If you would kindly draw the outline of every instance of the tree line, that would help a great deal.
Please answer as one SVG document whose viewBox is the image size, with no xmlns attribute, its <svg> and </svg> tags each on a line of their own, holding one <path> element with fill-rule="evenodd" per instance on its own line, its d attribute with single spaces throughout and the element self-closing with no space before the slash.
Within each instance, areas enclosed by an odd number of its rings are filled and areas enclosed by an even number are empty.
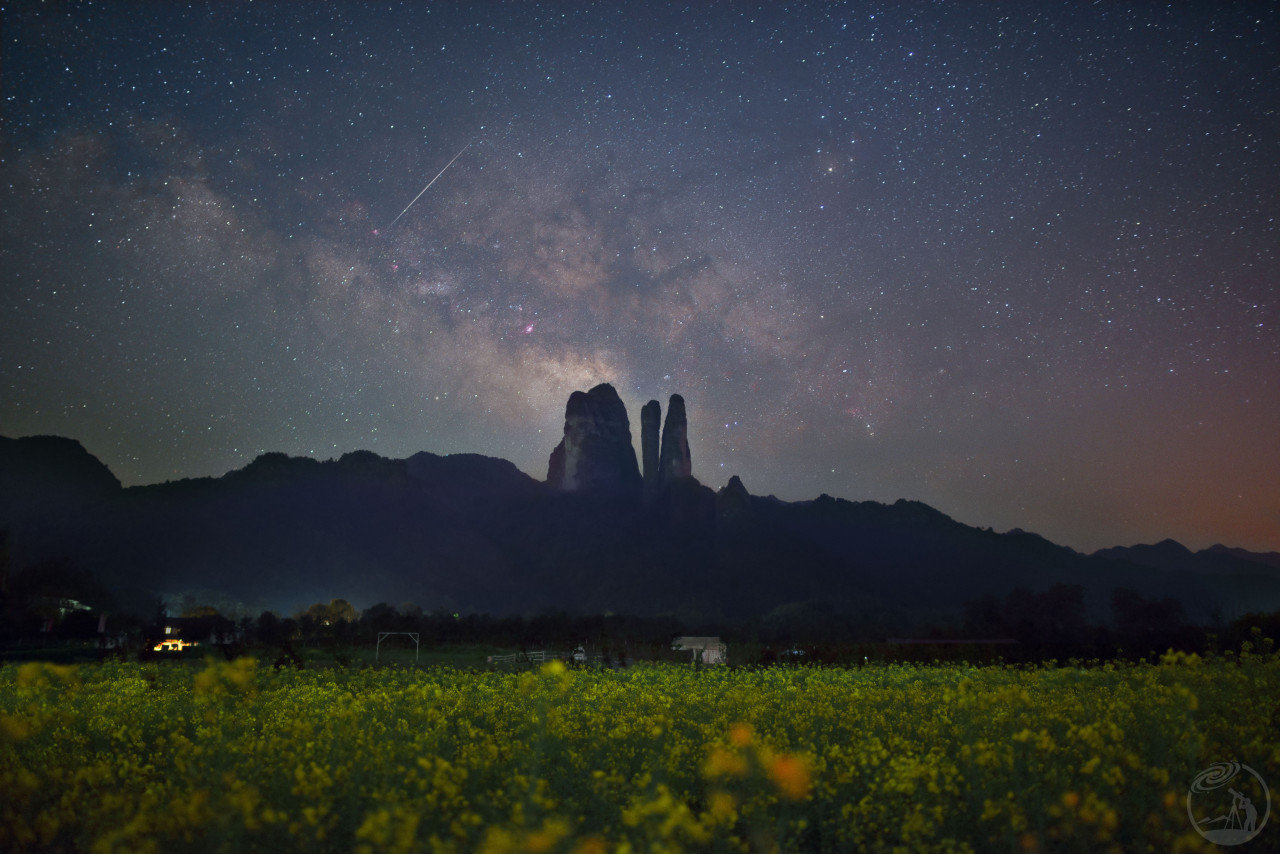
<svg viewBox="0 0 1280 854">
<path fill-rule="evenodd" d="M 585 643 L 604 650 L 669 648 L 672 638 L 681 635 L 717 635 L 736 648 L 735 660 L 855 662 L 882 658 L 943 658 L 1031 660 L 1143 656 L 1171 648 L 1195 653 L 1239 647 L 1255 626 L 1271 637 L 1280 634 L 1280 614 L 1253 614 L 1207 626 L 1191 624 L 1177 599 L 1148 597 L 1126 587 L 1112 590 L 1107 614 L 1089 611 L 1083 586 L 1060 584 L 1039 592 L 1019 587 L 1002 596 L 988 595 L 968 601 L 958 613 L 930 615 L 908 612 L 872 602 L 840 608 L 828 602 L 787 603 L 757 617 L 732 619 L 678 614 L 647 616 L 553 612 L 516 616 L 426 611 L 415 605 L 382 603 L 360 610 L 343 598 L 317 603 L 288 616 L 265 610 L 256 617 L 227 617 L 223 604 L 187 596 L 180 602 L 154 601 L 150 615 L 119 607 L 112 592 L 86 571 L 56 560 L 11 576 L 0 540 L 0 644 L 10 647 L 58 642 L 145 650 L 166 637 L 165 630 L 220 647 L 285 649 L 313 646 L 341 649 L 372 646 L 381 632 L 416 632 L 423 647 L 458 645 L 487 646 L 513 650 L 570 649 Z"/>
</svg>

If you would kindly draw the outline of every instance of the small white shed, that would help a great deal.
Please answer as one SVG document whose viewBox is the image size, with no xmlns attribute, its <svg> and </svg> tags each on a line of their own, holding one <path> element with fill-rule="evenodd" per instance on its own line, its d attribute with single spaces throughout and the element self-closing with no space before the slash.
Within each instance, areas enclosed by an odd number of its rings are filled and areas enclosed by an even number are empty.
<svg viewBox="0 0 1280 854">
<path fill-rule="evenodd" d="M 673 650 L 691 651 L 693 661 L 705 664 L 727 664 L 727 645 L 717 636 L 682 636 L 674 639 L 672 645 Z"/>
</svg>

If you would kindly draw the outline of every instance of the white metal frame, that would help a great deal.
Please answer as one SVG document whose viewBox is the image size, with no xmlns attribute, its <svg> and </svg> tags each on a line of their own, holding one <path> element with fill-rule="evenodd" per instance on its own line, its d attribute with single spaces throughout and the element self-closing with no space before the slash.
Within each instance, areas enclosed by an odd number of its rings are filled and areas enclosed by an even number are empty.
<svg viewBox="0 0 1280 854">
<path fill-rule="evenodd" d="M 379 632 L 378 635 L 375 656 L 375 662 L 378 662 L 380 657 L 380 647 L 381 643 L 386 637 L 394 635 L 406 635 L 412 638 L 415 643 L 415 667 L 418 663 L 420 648 L 419 633 L 415 632 Z"/>
</svg>

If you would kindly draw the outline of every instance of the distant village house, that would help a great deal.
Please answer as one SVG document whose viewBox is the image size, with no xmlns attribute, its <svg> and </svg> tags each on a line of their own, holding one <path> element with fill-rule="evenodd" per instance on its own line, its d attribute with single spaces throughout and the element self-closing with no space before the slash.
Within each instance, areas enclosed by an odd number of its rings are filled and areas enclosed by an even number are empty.
<svg viewBox="0 0 1280 854">
<path fill-rule="evenodd" d="M 691 651 L 692 661 L 704 664 L 727 664 L 727 647 L 718 636 L 682 636 L 674 639 L 672 645 L 673 649 L 679 651 Z"/>
</svg>

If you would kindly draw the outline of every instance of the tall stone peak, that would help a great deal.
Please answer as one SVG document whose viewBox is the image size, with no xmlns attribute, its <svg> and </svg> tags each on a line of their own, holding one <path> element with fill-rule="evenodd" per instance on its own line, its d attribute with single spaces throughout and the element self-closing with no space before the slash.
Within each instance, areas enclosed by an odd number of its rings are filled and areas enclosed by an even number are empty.
<svg viewBox="0 0 1280 854">
<path fill-rule="evenodd" d="M 731 476 L 726 486 L 721 488 L 718 495 L 726 499 L 741 502 L 748 501 L 750 496 L 745 486 L 742 482 L 739 476 L 735 474 Z"/>
<path fill-rule="evenodd" d="M 722 522 L 736 522 L 748 519 L 751 498 L 745 486 L 737 474 L 731 477 L 726 486 L 721 488 L 716 495 L 717 515 Z"/>
<path fill-rule="evenodd" d="M 549 462 L 547 484 L 560 491 L 633 496 L 641 492 L 641 476 L 632 441 L 626 407 L 611 384 L 603 383 L 586 392 L 574 391 L 566 404 L 564 436 L 552 453 Z"/>
<path fill-rule="evenodd" d="M 644 493 L 648 498 L 657 493 L 659 485 L 659 446 L 661 411 L 661 404 L 656 400 L 651 400 L 641 409 L 641 440 Z"/>
<path fill-rule="evenodd" d="M 682 396 L 673 393 L 669 401 L 666 417 L 662 432 L 658 469 L 659 486 L 665 486 L 677 480 L 690 477 L 692 473 L 691 458 L 687 435 L 687 422 L 685 406 Z"/>
</svg>

